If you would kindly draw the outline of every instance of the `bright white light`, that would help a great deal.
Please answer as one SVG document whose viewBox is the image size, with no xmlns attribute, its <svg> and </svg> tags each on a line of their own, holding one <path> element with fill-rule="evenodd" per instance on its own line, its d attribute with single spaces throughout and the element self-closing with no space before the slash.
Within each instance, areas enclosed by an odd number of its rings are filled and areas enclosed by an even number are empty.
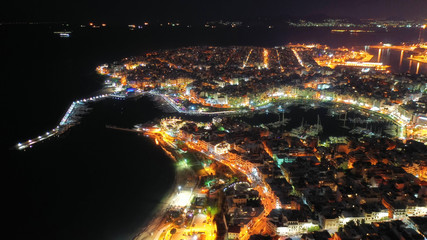
<svg viewBox="0 0 427 240">
<path fill-rule="evenodd" d="M 175 206 L 182 207 L 187 206 L 190 202 L 191 197 L 192 195 L 190 191 L 182 191 L 181 193 L 177 194 L 175 198 L 171 203 Z"/>
</svg>

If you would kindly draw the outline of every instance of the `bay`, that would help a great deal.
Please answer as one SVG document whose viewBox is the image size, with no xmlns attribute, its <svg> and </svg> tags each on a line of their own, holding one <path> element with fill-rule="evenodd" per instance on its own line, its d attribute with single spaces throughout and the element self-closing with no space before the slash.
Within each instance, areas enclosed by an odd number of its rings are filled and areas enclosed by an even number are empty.
<svg viewBox="0 0 427 240">
<path fill-rule="evenodd" d="M 29 138 L 35 137 L 56 126 L 72 101 L 88 96 L 101 87 L 104 79 L 95 73 L 96 66 L 130 56 L 134 56 L 158 49 L 200 45 L 228 46 L 235 45 L 274 46 L 291 42 L 327 44 L 333 46 L 361 46 L 383 42 L 413 41 L 417 39 L 419 33 L 414 30 L 396 31 L 355 35 L 331 34 L 329 30 L 321 29 L 220 29 L 185 28 L 151 29 L 141 31 L 129 31 L 124 28 L 110 28 L 102 31 L 74 28 L 70 38 L 60 38 L 53 34 L 54 26 L 0 26 L 2 39 L 1 51 L 6 62 L 2 67 L 2 83 L 4 87 L 5 113 L 2 118 L 3 131 L 6 135 L 3 183 L 8 235 L 15 239 L 131 239 L 150 217 L 153 211 L 172 185 L 174 176 L 174 164 L 146 138 L 132 133 L 120 132 L 105 128 L 105 124 L 115 124 L 125 126 L 148 121 L 164 116 L 147 98 L 123 102 L 108 100 L 94 104 L 92 112 L 83 119 L 81 123 L 62 136 L 37 145 L 23 153 L 9 149 L 12 145 Z"/>
</svg>

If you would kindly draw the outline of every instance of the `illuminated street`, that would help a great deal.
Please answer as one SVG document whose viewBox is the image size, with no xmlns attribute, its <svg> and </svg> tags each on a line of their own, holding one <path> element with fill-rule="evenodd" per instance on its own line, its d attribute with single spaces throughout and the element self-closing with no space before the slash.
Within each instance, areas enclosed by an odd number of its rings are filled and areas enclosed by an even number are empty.
<svg viewBox="0 0 427 240">
<path fill-rule="evenodd" d="M 3 4 L 0 25 L 2 36 L 2 80 L 5 97 L 3 124 L 6 140 L 4 195 L 6 225 L 4 235 L 14 239 L 57 240 L 360 240 L 427 240 L 427 0 L 359 1 L 342 0 L 260 1 L 138 1 L 132 0 L 75 2 L 22 0 Z"/>
</svg>

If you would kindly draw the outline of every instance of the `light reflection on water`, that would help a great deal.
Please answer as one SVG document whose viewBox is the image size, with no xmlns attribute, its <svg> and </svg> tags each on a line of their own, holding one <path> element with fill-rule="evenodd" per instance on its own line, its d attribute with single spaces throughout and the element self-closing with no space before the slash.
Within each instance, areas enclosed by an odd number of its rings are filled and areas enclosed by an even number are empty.
<svg viewBox="0 0 427 240">
<path fill-rule="evenodd" d="M 413 52 L 391 49 L 381 49 L 367 48 L 367 51 L 374 56 L 372 59 L 378 61 L 376 62 L 381 62 L 385 65 L 389 65 L 392 73 L 401 73 L 422 74 L 427 74 L 427 64 L 412 60 L 407 59 L 415 54 Z"/>
</svg>

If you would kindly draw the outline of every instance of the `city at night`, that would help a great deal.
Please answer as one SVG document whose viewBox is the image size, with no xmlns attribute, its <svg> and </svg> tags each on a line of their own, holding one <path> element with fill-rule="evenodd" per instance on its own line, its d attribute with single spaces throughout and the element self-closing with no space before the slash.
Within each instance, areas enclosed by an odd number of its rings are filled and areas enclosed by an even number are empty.
<svg viewBox="0 0 427 240">
<path fill-rule="evenodd" d="M 9 4 L 1 9 L 0 22 L 6 114 L 2 125 L 6 133 L 3 182 L 5 233 L 8 239 L 80 240 L 195 240 L 357 240 L 361 239 L 420 240 L 427 238 L 427 0 L 403 0 L 201 1 L 85 1 L 69 2 L 25 0 Z"/>
</svg>

